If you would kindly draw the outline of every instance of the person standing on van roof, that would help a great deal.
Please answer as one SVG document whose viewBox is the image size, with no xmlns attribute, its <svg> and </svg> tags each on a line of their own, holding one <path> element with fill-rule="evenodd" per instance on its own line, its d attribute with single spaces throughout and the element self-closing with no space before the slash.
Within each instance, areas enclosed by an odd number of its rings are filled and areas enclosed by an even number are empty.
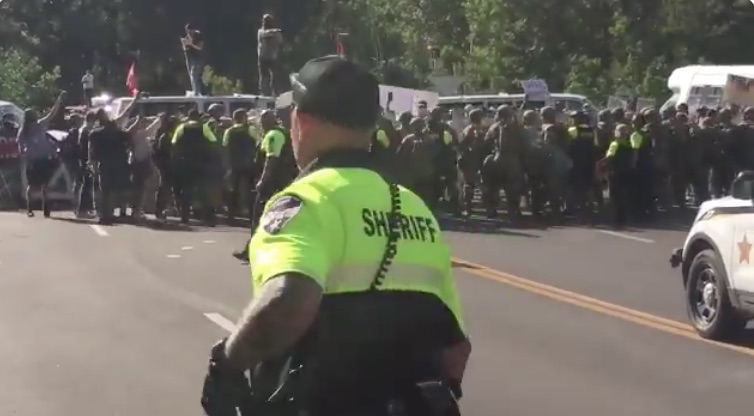
<svg viewBox="0 0 754 416">
<path fill-rule="evenodd" d="M 275 92 L 275 76 L 278 70 L 280 49 L 283 41 L 281 29 L 277 27 L 274 17 L 270 14 L 265 14 L 262 19 L 262 25 L 258 32 L 258 70 L 259 88 L 260 94 L 267 96 L 274 96 Z"/>
<path fill-rule="evenodd" d="M 194 29 L 191 24 L 185 24 L 185 36 L 181 38 L 181 43 L 184 51 L 189 78 L 194 96 L 202 96 L 205 92 L 204 84 L 202 78 L 202 74 L 204 67 L 204 45 L 202 33 L 198 30 Z"/>
</svg>

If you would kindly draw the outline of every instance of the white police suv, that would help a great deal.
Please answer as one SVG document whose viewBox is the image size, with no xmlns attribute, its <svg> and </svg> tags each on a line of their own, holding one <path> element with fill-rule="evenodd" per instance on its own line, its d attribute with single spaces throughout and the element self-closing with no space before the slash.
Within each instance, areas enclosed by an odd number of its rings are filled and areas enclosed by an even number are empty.
<svg viewBox="0 0 754 416">
<path fill-rule="evenodd" d="M 692 325 L 703 338 L 721 340 L 736 336 L 754 316 L 754 209 L 754 171 L 746 171 L 739 174 L 733 182 L 730 196 L 704 202 L 699 209 L 683 247 L 674 251 L 670 260 L 672 267 L 681 267 L 684 286 L 686 293 L 687 311 Z"/>
</svg>

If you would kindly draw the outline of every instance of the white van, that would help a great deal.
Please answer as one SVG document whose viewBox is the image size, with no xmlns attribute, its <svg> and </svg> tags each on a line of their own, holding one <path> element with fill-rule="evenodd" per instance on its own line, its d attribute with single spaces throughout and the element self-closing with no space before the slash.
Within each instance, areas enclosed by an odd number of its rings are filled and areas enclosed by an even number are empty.
<svg viewBox="0 0 754 416">
<path fill-rule="evenodd" d="M 254 109 L 263 110 L 271 107 L 274 108 L 275 100 L 273 97 L 269 97 L 252 95 L 239 95 L 229 96 L 202 96 L 198 97 L 188 96 L 151 96 L 141 97 L 133 113 L 142 116 L 155 116 L 162 112 L 173 112 L 183 109 L 196 108 L 200 111 L 206 111 L 209 106 L 216 103 L 222 104 L 225 111 L 225 116 L 230 117 L 235 109 L 242 108 L 248 110 Z M 120 114 L 126 109 L 133 99 L 132 97 L 122 97 L 114 99 L 109 107 L 111 114 Z"/>
<path fill-rule="evenodd" d="M 686 103 L 691 110 L 704 106 L 711 108 L 716 107 L 720 104 L 728 75 L 738 75 L 754 79 L 754 66 L 745 65 L 725 66 L 696 65 L 678 68 L 673 71 L 668 79 L 668 87 L 673 95 L 662 105 L 661 110 L 672 106 L 676 106 L 681 103 Z"/>
<path fill-rule="evenodd" d="M 516 107 L 520 107 L 524 98 L 524 94 L 516 94 L 501 93 L 497 94 L 468 95 L 454 96 L 441 96 L 438 100 L 438 106 L 449 111 L 455 108 L 463 108 L 468 105 L 471 105 L 478 108 L 495 108 L 501 105 L 508 104 Z M 585 104 L 592 109 L 596 109 L 596 107 L 590 103 L 586 97 L 582 95 L 566 93 L 551 93 L 549 102 L 543 103 L 534 103 L 537 107 L 548 105 L 553 106 L 558 104 L 562 104 L 566 112 L 582 110 Z"/>
</svg>

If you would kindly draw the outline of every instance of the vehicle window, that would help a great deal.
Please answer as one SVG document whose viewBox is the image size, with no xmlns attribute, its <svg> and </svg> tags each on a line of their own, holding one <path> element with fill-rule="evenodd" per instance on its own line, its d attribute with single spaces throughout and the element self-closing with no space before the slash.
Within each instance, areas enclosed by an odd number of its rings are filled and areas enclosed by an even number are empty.
<svg viewBox="0 0 754 416">
<path fill-rule="evenodd" d="M 562 102 L 563 108 L 568 112 L 575 111 L 579 111 L 583 109 L 584 102 L 580 100 L 566 99 L 567 100 L 557 101 L 555 103 Z"/>
<path fill-rule="evenodd" d="M 737 199 L 751 199 L 754 195 L 754 176 L 744 176 L 735 179 L 732 185 L 731 190 L 731 196 Z"/>
<path fill-rule="evenodd" d="M 465 110 L 467 105 L 471 105 L 476 108 L 483 108 L 484 102 L 472 102 L 468 103 L 456 102 L 451 103 L 445 103 L 439 104 L 438 102 L 438 107 L 444 110 L 449 115 L 453 110 L 458 109 Z"/>
<path fill-rule="evenodd" d="M 227 105 L 228 104 L 224 101 L 220 100 L 214 100 L 209 99 L 201 101 L 204 107 L 204 109 L 202 110 L 206 111 L 210 108 L 209 107 L 215 104 L 219 104 L 224 110 Z"/>
<path fill-rule="evenodd" d="M 722 97 L 721 96 L 707 95 L 698 95 L 694 96 L 689 96 L 688 103 L 687 103 L 690 109 L 694 109 L 702 107 L 713 108 L 720 106 Z"/>
<path fill-rule="evenodd" d="M 257 103 L 254 99 L 249 101 L 232 101 L 228 103 L 228 113 L 232 115 L 235 110 L 240 109 L 249 110 L 257 108 Z"/>
<path fill-rule="evenodd" d="M 170 114 L 186 113 L 191 109 L 195 108 L 195 104 L 192 102 L 175 102 L 171 103 L 147 101 L 148 102 L 141 102 L 137 103 L 135 113 L 143 117 L 155 116 L 163 112 L 166 112 Z"/>
</svg>

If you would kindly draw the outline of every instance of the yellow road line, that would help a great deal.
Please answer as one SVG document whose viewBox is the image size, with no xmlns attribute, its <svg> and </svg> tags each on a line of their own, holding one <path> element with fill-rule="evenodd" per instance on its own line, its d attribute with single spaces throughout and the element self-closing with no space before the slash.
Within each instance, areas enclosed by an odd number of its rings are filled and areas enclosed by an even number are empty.
<svg viewBox="0 0 754 416">
<path fill-rule="evenodd" d="M 721 347 L 754 357 L 754 349 L 743 346 L 701 339 L 690 325 L 607 302 L 580 294 L 517 276 L 479 264 L 453 257 L 453 266 L 480 277 L 506 284 L 513 287 L 551 299 L 650 328 L 694 340 Z"/>
</svg>

